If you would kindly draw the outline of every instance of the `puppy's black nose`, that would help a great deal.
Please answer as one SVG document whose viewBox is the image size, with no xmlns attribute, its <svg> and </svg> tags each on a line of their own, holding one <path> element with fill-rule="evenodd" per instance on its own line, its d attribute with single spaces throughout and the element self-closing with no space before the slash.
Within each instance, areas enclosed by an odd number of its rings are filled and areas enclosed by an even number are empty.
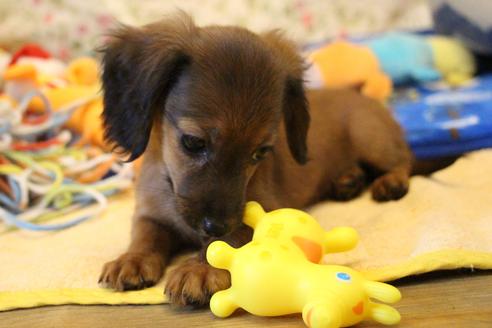
<svg viewBox="0 0 492 328">
<path fill-rule="evenodd" d="M 225 223 L 209 217 L 205 217 L 203 220 L 203 229 L 206 234 L 213 237 L 218 237 L 222 236 L 227 233 L 227 227 Z"/>
</svg>

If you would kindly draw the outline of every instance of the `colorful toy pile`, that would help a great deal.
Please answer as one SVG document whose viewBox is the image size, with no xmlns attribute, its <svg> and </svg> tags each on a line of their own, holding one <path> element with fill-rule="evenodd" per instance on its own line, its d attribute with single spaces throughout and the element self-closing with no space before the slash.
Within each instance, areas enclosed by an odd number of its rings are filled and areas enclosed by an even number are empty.
<svg viewBox="0 0 492 328">
<path fill-rule="evenodd" d="M 108 196 L 130 187 L 132 183 L 133 171 L 131 164 L 121 164 L 114 155 L 104 152 L 99 114 L 102 109 L 102 102 L 98 93 L 99 87 L 97 64 L 91 59 L 79 59 L 67 65 L 55 59 L 35 45 L 28 45 L 13 55 L 4 73 L 4 93 L 0 95 L 0 217 L 8 226 L 31 230 L 58 230 L 73 226 L 98 214 L 106 207 Z M 50 224 L 45 222 L 63 216 L 69 217 L 68 221 L 58 222 Z"/>
</svg>

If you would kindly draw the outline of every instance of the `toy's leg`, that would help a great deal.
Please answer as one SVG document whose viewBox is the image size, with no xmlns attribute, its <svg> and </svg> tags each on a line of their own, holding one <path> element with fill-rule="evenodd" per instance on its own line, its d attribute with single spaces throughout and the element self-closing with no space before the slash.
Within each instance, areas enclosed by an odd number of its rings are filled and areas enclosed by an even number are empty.
<svg viewBox="0 0 492 328">
<path fill-rule="evenodd" d="M 305 305 L 303 309 L 302 316 L 303 320 L 308 327 L 313 328 L 336 328 L 340 327 L 341 321 L 339 308 L 334 304 L 329 304 L 325 302 L 312 302 Z"/>
<path fill-rule="evenodd" d="M 326 252 L 331 253 L 342 252 L 347 251 L 353 249 L 356 245 L 359 239 L 358 234 L 354 228 L 348 227 L 336 227 L 325 233 L 324 241 Z"/>
<path fill-rule="evenodd" d="M 230 316 L 238 307 L 233 301 L 231 297 L 231 288 L 215 293 L 212 297 L 210 301 L 210 308 L 213 314 L 217 316 L 222 318 Z"/>
<path fill-rule="evenodd" d="M 215 241 L 210 244 L 207 249 L 206 256 L 208 263 L 212 266 L 216 268 L 223 269 L 229 269 L 232 260 L 234 256 L 235 249 L 223 241 Z"/>
<path fill-rule="evenodd" d="M 368 281 L 364 283 L 364 288 L 369 297 L 386 303 L 394 303 L 398 302 L 401 298 L 401 294 L 399 290 L 391 285 L 379 282 L 373 281 Z"/>
<path fill-rule="evenodd" d="M 382 324 L 388 325 L 392 325 L 396 324 L 400 322 L 401 317 L 398 311 L 392 307 L 384 304 L 379 304 L 370 302 L 370 306 L 369 315 L 373 320 Z"/>
</svg>

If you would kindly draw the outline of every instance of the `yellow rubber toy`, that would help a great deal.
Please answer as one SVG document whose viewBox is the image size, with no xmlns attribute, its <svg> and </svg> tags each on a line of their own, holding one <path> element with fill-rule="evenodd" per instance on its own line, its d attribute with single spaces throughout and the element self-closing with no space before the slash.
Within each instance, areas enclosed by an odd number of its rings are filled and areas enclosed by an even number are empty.
<svg viewBox="0 0 492 328">
<path fill-rule="evenodd" d="M 348 227 L 337 227 L 329 231 L 325 231 L 313 217 L 302 211 L 294 209 L 280 209 L 266 213 L 258 202 L 249 202 L 246 206 L 243 222 L 255 230 L 252 241 L 262 241 L 268 239 L 273 239 L 280 243 L 293 247 L 297 250 L 301 250 L 310 261 L 316 263 L 320 262 L 324 254 L 347 251 L 355 247 L 358 241 L 358 235 L 354 228 Z"/>
<path fill-rule="evenodd" d="M 327 231 L 322 238 L 316 220 L 302 211 L 286 209 L 265 213 L 257 203 L 251 202 L 246 206 L 245 223 L 255 228 L 253 240 L 237 250 L 222 241 L 212 242 L 207 251 L 207 260 L 214 267 L 228 270 L 231 275 L 231 288 L 214 294 L 210 302 L 211 311 L 217 316 L 225 318 L 230 315 L 239 307 L 255 315 L 264 316 L 274 316 L 301 313 L 304 321 L 308 327 L 332 328 L 351 326 L 367 318 L 371 318 L 378 322 L 389 325 L 398 323 L 400 319 L 399 313 L 388 305 L 372 302 L 371 299 L 389 303 L 397 302 L 401 297 L 400 291 L 390 285 L 365 279 L 359 272 L 343 266 L 318 264 L 311 261 L 303 249 L 293 239 L 298 236 L 307 237 L 310 232 L 315 231 L 313 243 L 323 240 L 325 245 L 324 252 L 329 251 L 347 249 L 355 245 L 353 240 L 347 243 L 343 240 L 339 249 L 334 244 L 326 246 L 327 239 L 337 243 L 340 235 L 355 236 L 346 228 L 338 228 L 332 236 L 338 236 L 333 240 Z M 284 222 L 279 222 L 282 216 Z"/>
</svg>

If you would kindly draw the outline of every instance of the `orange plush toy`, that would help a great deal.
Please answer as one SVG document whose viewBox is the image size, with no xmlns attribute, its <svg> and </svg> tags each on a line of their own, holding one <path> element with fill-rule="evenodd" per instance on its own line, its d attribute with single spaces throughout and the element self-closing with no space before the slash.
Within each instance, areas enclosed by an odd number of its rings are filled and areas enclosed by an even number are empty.
<svg viewBox="0 0 492 328">
<path fill-rule="evenodd" d="M 390 78 L 381 70 L 378 60 L 371 50 L 367 47 L 350 43 L 345 41 L 339 40 L 331 43 L 317 50 L 310 54 L 309 58 L 312 63 L 311 71 L 308 74 L 316 75 L 320 81 L 318 87 L 337 88 L 355 87 L 360 89 L 363 94 L 370 97 L 384 102 L 391 94 L 392 90 L 392 83 Z"/>
</svg>

